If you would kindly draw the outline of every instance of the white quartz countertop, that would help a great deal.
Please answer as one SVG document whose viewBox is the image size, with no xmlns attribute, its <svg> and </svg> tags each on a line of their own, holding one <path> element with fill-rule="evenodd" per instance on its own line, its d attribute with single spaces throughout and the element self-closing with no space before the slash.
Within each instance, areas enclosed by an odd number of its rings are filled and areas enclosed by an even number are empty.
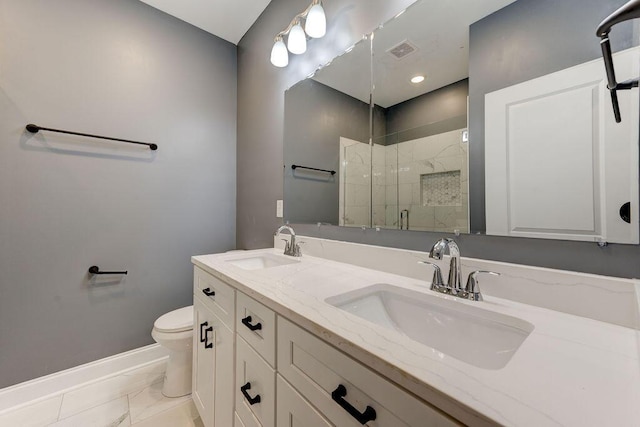
<svg viewBox="0 0 640 427">
<path fill-rule="evenodd" d="M 496 370 L 482 369 L 453 358 L 389 329 L 383 328 L 327 304 L 326 298 L 372 285 L 383 283 L 432 294 L 439 298 L 453 298 L 428 290 L 428 282 L 306 255 L 291 264 L 258 270 L 245 270 L 226 261 L 261 254 L 283 254 L 279 249 L 264 249 L 253 251 L 196 256 L 191 259 L 194 264 L 293 321 L 410 391 L 468 425 L 549 426 L 640 426 L 640 331 L 633 329 L 489 296 L 482 303 L 454 299 L 461 304 L 473 304 L 489 310 L 518 318 L 533 324 L 535 328 L 504 368 Z"/>
</svg>

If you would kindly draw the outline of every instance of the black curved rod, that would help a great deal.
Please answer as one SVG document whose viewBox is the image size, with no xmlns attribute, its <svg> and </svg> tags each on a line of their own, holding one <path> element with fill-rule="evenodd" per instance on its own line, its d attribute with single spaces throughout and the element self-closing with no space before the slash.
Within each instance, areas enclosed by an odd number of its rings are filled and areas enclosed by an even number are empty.
<svg viewBox="0 0 640 427">
<path fill-rule="evenodd" d="M 116 138 L 84 133 L 63 130 L 43 127 L 33 124 L 27 124 L 26 127 L 27 131 L 34 134 L 40 131 L 40 130 L 74 135 L 83 136 L 100 139 L 110 140 L 128 143 L 140 145 L 146 145 L 153 151 L 158 150 L 158 145 L 153 143 L 147 143 L 124 139 Z"/>
<path fill-rule="evenodd" d="M 104 275 L 108 274 L 111 275 L 115 275 L 119 274 L 126 275 L 128 274 L 128 271 L 100 271 L 99 267 L 97 266 L 91 266 L 88 270 L 89 273 L 93 275 Z"/>
<path fill-rule="evenodd" d="M 631 0 L 625 4 L 602 21 L 598 27 L 596 33 L 597 36 L 602 38 L 608 34 L 613 26 L 619 23 L 636 18 L 640 18 L 640 0 Z"/>
<path fill-rule="evenodd" d="M 596 31 L 596 35 L 601 38 L 601 48 L 607 76 L 608 88 L 610 92 L 615 120 L 618 123 L 622 122 L 618 98 L 617 91 L 622 90 L 627 90 L 638 87 L 638 79 L 634 79 L 623 82 L 617 82 L 610 43 L 609 34 L 613 26 L 625 21 L 633 19 L 640 18 L 640 0 L 631 0 L 601 22 Z"/>
<path fill-rule="evenodd" d="M 309 167 L 298 165 L 293 164 L 291 167 L 291 169 L 296 170 L 297 168 L 310 170 L 329 173 L 332 175 L 335 175 L 337 171 L 333 170 L 328 170 Z"/>
</svg>

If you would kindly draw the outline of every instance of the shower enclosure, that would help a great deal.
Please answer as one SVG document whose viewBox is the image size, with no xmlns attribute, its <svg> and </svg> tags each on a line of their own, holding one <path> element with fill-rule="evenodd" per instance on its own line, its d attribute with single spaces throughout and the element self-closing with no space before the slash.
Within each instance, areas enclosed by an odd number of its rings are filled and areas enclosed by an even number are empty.
<svg viewBox="0 0 640 427">
<path fill-rule="evenodd" d="M 451 232 L 469 232 L 468 173 L 468 141 L 466 128 L 452 130 L 448 120 L 375 138 L 372 145 L 342 138 L 340 144 L 340 226 L 369 226 L 392 229 Z"/>
</svg>

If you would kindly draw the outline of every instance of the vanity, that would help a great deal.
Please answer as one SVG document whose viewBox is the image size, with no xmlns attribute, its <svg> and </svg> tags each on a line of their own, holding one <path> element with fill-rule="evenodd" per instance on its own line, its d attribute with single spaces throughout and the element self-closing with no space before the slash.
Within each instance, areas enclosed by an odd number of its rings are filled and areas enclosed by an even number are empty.
<svg viewBox="0 0 640 427">
<path fill-rule="evenodd" d="M 432 272 L 417 262 L 429 259 L 426 253 L 302 237 L 304 254 L 300 257 L 285 256 L 278 242 L 276 248 L 193 257 L 195 311 L 193 397 L 205 426 L 409 426 L 506 425 L 529 426 L 632 426 L 640 424 L 640 382 L 638 282 L 627 280 L 462 258 L 463 276 L 476 269 L 502 272 L 500 277 L 483 277 L 479 283 L 485 301 L 469 301 L 429 290 Z M 445 274 L 448 270 L 448 259 L 437 262 Z"/>
</svg>

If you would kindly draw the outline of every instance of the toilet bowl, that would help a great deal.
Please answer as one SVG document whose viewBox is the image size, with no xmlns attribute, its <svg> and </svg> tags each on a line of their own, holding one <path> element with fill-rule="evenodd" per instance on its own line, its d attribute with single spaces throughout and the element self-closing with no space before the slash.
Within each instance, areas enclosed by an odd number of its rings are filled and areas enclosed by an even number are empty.
<svg viewBox="0 0 640 427">
<path fill-rule="evenodd" d="M 192 351 L 193 329 L 193 306 L 188 306 L 170 312 L 163 315 L 156 320 L 151 335 L 157 343 L 169 350 L 169 357 L 164 378 L 162 394 L 167 397 L 178 397 L 190 394 L 192 386 Z"/>
</svg>

